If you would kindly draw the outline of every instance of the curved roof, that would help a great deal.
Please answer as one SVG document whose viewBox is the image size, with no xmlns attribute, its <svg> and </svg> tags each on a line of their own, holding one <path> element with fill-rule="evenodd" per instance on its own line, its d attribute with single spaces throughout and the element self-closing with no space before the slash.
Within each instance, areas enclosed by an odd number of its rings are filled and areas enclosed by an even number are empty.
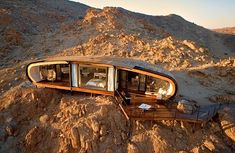
<svg viewBox="0 0 235 153">
<path fill-rule="evenodd" d="M 147 62 L 135 59 L 118 57 L 104 56 L 60 56 L 62 57 L 58 57 L 48 58 L 44 60 L 47 61 L 77 61 L 90 63 L 105 64 L 131 69 L 138 67 L 143 69 L 152 71 L 153 72 L 165 74 L 173 78 L 175 77 L 170 73 L 171 72 L 165 70 L 158 66 L 151 64 L 147 63 Z"/>
</svg>

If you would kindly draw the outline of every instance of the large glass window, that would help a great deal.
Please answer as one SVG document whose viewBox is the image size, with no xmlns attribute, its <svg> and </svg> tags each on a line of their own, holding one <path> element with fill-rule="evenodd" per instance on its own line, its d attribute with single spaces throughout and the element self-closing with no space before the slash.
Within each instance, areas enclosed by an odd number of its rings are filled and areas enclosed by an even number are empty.
<svg viewBox="0 0 235 153">
<path fill-rule="evenodd" d="M 54 81 L 60 81 L 69 82 L 69 65 L 67 64 L 55 64 L 51 65 L 46 65 L 40 66 L 40 76 L 41 80 Z"/>
<path fill-rule="evenodd" d="M 85 87 L 94 89 L 103 90 L 107 90 L 107 68 L 99 67 L 94 67 L 86 65 L 81 65 L 79 66 L 80 70 L 80 77 L 79 86 L 81 87 Z"/>
<path fill-rule="evenodd" d="M 139 83 L 139 74 L 138 73 L 130 72 L 128 74 L 128 88 L 129 90 L 138 91 Z"/>
<path fill-rule="evenodd" d="M 40 76 L 41 80 L 54 81 L 56 80 L 56 72 L 55 65 L 47 65 L 43 66 L 40 66 Z"/>
<path fill-rule="evenodd" d="M 146 90 L 146 94 L 156 95 L 159 99 L 162 99 L 168 95 L 169 95 L 170 89 L 172 88 L 170 83 L 167 81 L 160 79 L 149 76 L 147 76 Z"/>
<path fill-rule="evenodd" d="M 140 92 L 144 92 L 145 90 L 145 86 L 146 76 L 141 74 L 129 71 L 120 70 L 119 73 L 119 77 L 120 75 L 119 80 L 120 88 L 122 89 L 126 89 L 132 91 Z"/>
<path fill-rule="evenodd" d="M 139 91 L 145 91 L 146 89 L 145 90 L 146 86 L 146 75 L 139 74 Z"/>
<path fill-rule="evenodd" d="M 60 77 L 61 81 L 69 82 L 70 78 L 69 76 L 70 70 L 70 69 L 68 64 L 62 64 L 60 65 L 56 65 L 60 68 L 58 70 L 57 68 L 57 73 L 60 74 L 61 78 Z"/>
<path fill-rule="evenodd" d="M 127 78 L 127 71 L 120 70 L 119 73 L 119 78 L 118 76 L 119 80 L 119 84 L 120 88 L 125 89 L 127 88 L 127 81 L 128 83 Z"/>
<path fill-rule="evenodd" d="M 126 90 L 131 92 L 144 93 L 147 95 L 152 95 L 157 96 L 158 99 L 164 99 L 171 95 L 173 91 L 173 86 L 168 81 L 157 78 L 150 76 L 145 75 L 130 71 L 120 70 L 119 69 L 118 77 L 119 81 L 118 79 L 119 86 L 118 86 L 120 90 Z"/>
</svg>

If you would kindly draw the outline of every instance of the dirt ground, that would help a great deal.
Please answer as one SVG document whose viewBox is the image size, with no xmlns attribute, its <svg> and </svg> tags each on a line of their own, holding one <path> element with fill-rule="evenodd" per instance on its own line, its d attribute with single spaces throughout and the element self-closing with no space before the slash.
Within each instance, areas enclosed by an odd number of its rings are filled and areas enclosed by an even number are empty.
<svg viewBox="0 0 235 153">
<path fill-rule="evenodd" d="M 218 112 L 218 115 L 202 127 L 197 124 L 193 130 L 193 125 L 188 123 L 168 121 L 127 121 L 112 97 L 97 95 L 92 97 L 88 94 L 74 92 L 74 93 L 59 90 L 35 88 L 28 80 L 25 73 L 27 64 L 38 59 L 54 56 L 65 56 L 69 55 L 90 56 L 94 55 L 105 56 L 113 56 L 138 59 L 148 62 L 171 72 L 175 77 L 179 87 L 177 98 L 193 100 L 202 105 L 211 103 L 234 104 L 235 100 L 235 50 L 234 46 L 235 36 L 227 34 L 219 34 L 187 21 L 178 15 L 158 16 L 150 16 L 133 12 L 120 8 L 107 7 L 102 10 L 88 7 L 82 4 L 63 0 L 57 1 L 53 0 L 45 1 L 10 0 L 0 2 L 0 116 L 0 152 L 9 152 L 13 153 L 24 152 L 89 152 L 118 153 L 127 152 L 131 153 L 154 152 L 191 152 L 195 153 L 214 152 L 235 152 L 235 120 L 234 107 L 228 105 Z"/>
<path fill-rule="evenodd" d="M 31 86 L 29 82 L 25 82 L 18 86 L 7 92 L 1 97 L 0 132 L 0 152 L 80 152 L 136 152 L 198 152 L 234 152 L 234 110 L 227 109 L 223 111 L 213 120 L 202 127 L 198 125 L 193 129 L 193 124 L 170 121 L 163 121 L 159 122 L 149 121 L 134 121 L 128 122 L 117 105 L 115 105 L 113 97 L 103 96 L 92 96 L 88 94 L 76 93 L 71 94 L 70 92 L 59 91 L 51 89 L 39 89 Z"/>
</svg>

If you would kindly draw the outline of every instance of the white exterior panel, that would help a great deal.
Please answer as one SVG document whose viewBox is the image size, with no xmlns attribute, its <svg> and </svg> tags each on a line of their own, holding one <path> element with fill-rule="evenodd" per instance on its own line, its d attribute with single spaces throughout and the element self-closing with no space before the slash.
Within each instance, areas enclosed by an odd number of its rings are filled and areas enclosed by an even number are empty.
<svg viewBox="0 0 235 153">
<path fill-rule="evenodd" d="M 71 77 L 72 75 L 72 81 L 71 79 L 72 83 L 73 88 L 74 87 L 78 87 L 78 65 L 76 64 L 71 64 L 71 69 L 72 67 L 71 71 L 72 69 L 72 73 Z"/>
<path fill-rule="evenodd" d="M 115 81 L 114 79 L 115 83 L 115 90 L 119 89 L 118 88 L 118 77 L 117 79 L 118 72 L 117 74 L 117 69 L 115 69 Z"/>
<path fill-rule="evenodd" d="M 108 91 L 114 91 L 114 68 L 113 67 L 109 67 L 108 70 Z"/>
</svg>

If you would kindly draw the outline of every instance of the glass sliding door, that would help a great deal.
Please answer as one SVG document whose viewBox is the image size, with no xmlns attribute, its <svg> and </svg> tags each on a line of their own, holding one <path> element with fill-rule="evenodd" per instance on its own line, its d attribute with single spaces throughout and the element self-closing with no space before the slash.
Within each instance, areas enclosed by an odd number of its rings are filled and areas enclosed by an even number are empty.
<svg viewBox="0 0 235 153">
<path fill-rule="evenodd" d="M 145 92 L 146 90 L 146 75 L 139 74 L 139 88 L 138 86 L 139 91 Z"/>
<path fill-rule="evenodd" d="M 127 78 L 127 71 L 121 70 L 119 70 L 119 88 L 123 89 L 127 89 L 127 81 L 128 83 Z"/>
<path fill-rule="evenodd" d="M 118 86 L 119 89 L 131 91 L 139 93 L 139 92 L 144 93 L 146 90 L 146 75 L 143 75 L 135 72 L 122 70 L 119 70 L 118 76 L 119 82 L 118 80 L 119 84 L 119 88 Z"/>
<path fill-rule="evenodd" d="M 130 72 L 129 70 L 128 75 L 128 89 L 134 91 L 138 91 L 139 83 L 139 74 L 134 72 Z"/>
</svg>

